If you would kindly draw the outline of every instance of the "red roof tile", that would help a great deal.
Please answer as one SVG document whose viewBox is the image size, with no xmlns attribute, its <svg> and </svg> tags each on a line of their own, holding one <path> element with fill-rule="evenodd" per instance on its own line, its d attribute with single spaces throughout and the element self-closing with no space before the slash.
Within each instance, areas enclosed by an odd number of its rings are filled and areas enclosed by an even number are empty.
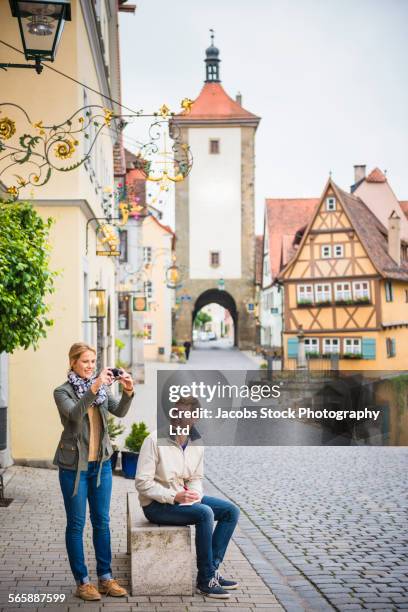
<svg viewBox="0 0 408 612">
<path fill-rule="evenodd" d="M 258 286 L 262 284 L 262 271 L 263 249 L 263 235 L 257 235 L 255 238 L 255 282 Z"/>
<path fill-rule="evenodd" d="M 372 171 L 366 178 L 367 183 L 368 182 L 375 183 L 383 183 L 387 181 L 387 179 L 383 172 L 377 167 L 372 170 Z"/>
<path fill-rule="evenodd" d="M 268 232 L 269 242 L 270 264 L 273 279 L 277 276 L 282 267 L 289 261 L 295 252 L 294 241 L 297 232 L 307 226 L 319 202 L 319 198 L 297 198 L 293 199 L 267 199 L 265 204 L 266 208 L 266 231 Z"/>
<path fill-rule="evenodd" d="M 400 201 L 399 203 L 402 210 L 406 217 L 408 218 L 408 201 Z"/>
<path fill-rule="evenodd" d="M 245 122 L 249 121 L 259 123 L 260 118 L 246 110 L 237 102 L 229 97 L 219 82 L 209 83 L 205 83 L 199 95 L 193 104 L 190 112 L 184 111 L 176 116 L 177 122 L 212 121 L 241 121 Z"/>
</svg>

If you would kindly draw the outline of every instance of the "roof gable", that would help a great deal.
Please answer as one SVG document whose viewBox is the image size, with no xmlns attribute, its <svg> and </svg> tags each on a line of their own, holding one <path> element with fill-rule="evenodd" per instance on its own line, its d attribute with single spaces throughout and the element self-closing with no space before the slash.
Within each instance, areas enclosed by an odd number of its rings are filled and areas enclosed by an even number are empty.
<svg viewBox="0 0 408 612">
<path fill-rule="evenodd" d="M 295 255 L 279 275 L 280 278 L 287 278 L 291 270 L 298 259 L 318 215 L 329 191 L 333 192 L 337 197 L 343 210 L 356 234 L 368 258 L 378 273 L 384 277 L 399 280 L 408 280 L 408 262 L 403 262 L 399 267 L 388 253 L 388 233 L 386 228 L 376 216 L 361 199 L 342 190 L 330 179 L 325 187 L 323 194 Z"/>
<path fill-rule="evenodd" d="M 375 263 L 372 260 L 362 240 L 361 240 L 353 219 L 350 215 L 350 211 L 345 200 L 345 196 L 348 196 L 354 200 L 359 200 L 353 196 L 350 196 L 338 188 L 336 184 L 329 178 L 322 195 L 306 230 L 303 235 L 301 242 L 294 256 L 284 268 L 279 276 L 281 279 L 289 276 L 294 266 L 298 260 L 316 224 L 318 216 L 320 217 L 324 213 L 326 198 L 331 195 L 335 195 L 338 203 L 337 218 L 342 215 L 347 219 L 346 223 L 342 220 L 341 225 L 346 232 L 350 227 L 355 230 L 359 238 L 363 248 L 366 252 L 367 256 L 376 269 Z M 339 228 L 333 227 L 333 232 Z M 330 227 L 328 227 L 329 232 L 330 234 Z M 328 213 L 332 215 L 333 213 Z"/>
</svg>

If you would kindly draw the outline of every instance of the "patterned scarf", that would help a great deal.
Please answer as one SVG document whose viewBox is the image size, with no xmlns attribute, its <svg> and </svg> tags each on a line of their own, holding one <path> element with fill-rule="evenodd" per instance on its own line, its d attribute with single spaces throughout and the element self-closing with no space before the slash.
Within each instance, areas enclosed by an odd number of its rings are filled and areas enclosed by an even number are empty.
<svg viewBox="0 0 408 612">
<path fill-rule="evenodd" d="M 96 378 L 95 374 L 91 378 L 87 379 L 82 378 L 73 371 L 71 370 L 68 374 L 68 381 L 70 382 L 74 389 L 76 396 L 80 399 L 92 385 Z M 107 393 L 105 385 L 102 385 L 98 391 L 96 398 L 93 403 L 95 405 L 100 405 L 105 401 L 107 397 Z"/>
</svg>

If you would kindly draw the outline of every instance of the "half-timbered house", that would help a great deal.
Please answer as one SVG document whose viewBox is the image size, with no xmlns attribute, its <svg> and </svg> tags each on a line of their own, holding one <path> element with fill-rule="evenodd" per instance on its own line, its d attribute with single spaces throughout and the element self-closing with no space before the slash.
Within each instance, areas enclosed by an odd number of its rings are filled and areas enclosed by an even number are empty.
<svg viewBox="0 0 408 612">
<path fill-rule="evenodd" d="M 283 330 L 284 368 L 295 367 L 300 333 L 304 334 L 305 349 L 313 368 L 313 358 L 319 359 L 335 355 L 340 369 L 383 369 L 392 370 L 405 369 L 408 358 L 408 244 L 401 236 L 401 223 L 400 210 L 389 213 L 386 226 L 361 198 L 343 191 L 330 179 L 292 258 L 279 274 L 278 281 L 284 286 Z"/>
</svg>

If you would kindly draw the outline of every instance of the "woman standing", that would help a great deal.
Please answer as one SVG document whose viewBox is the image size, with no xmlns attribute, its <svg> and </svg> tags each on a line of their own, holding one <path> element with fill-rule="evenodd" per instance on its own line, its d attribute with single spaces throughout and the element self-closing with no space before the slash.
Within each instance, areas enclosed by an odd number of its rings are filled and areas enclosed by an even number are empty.
<svg viewBox="0 0 408 612">
<path fill-rule="evenodd" d="M 96 355 L 95 349 L 85 343 L 79 342 L 70 347 L 69 356 L 70 371 L 66 382 L 54 390 L 54 398 L 60 414 L 63 430 L 53 463 L 59 467 L 59 478 L 67 517 L 66 536 L 66 546 L 71 569 L 77 584 L 76 596 L 88 601 L 101 599 L 101 593 L 118 597 L 127 595 L 127 591 L 113 579 L 111 567 L 111 547 L 109 521 L 109 513 L 112 484 L 112 473 L 110 459 L 112 450 L 107 429 L 108 412 L 123 418 L 129 410 L 134 394 L 132 377 L 122 369 L 116 379 L 111 369 L 105 367 L 96 377 L 95 373 Z M 91 584 L 85 562 L 83 546 L 83 531 L 85 524 L 87 498 L 89 503 L 90 517 L 93 529 L 93 540 L 97 564 L 98 588 Z M 124 389 L 119 403 L 115 400 L 108 388 L 117 379 Z"/>
</svg>

